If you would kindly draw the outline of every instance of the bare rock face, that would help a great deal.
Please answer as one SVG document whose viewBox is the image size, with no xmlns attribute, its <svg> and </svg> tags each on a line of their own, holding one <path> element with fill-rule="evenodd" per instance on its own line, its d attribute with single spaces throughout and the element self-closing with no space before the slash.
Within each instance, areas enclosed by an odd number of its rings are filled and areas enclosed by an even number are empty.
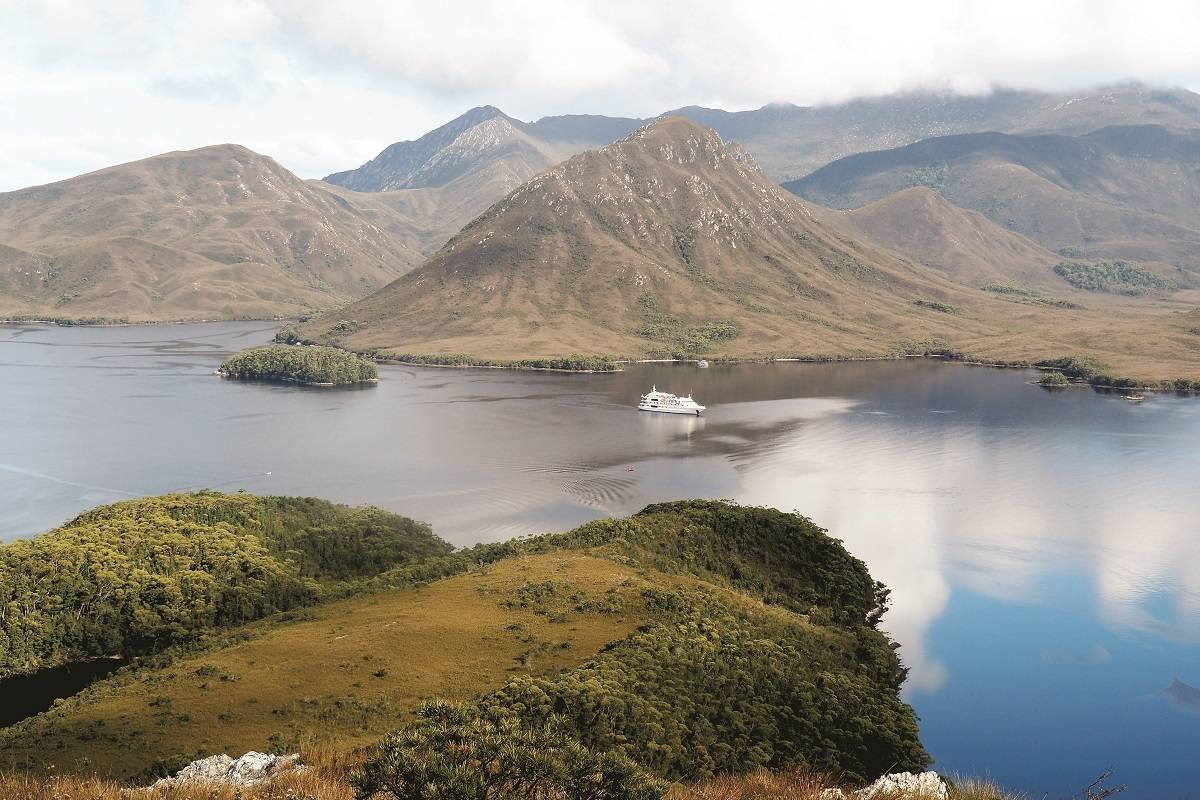
<svg viewBox="0 0 1200 800">
<path fill-rule="evenodd" d="M 285 772 L 300 769 L 298 754 L 276 755 L 251 751 L 236 759 L 224 754 L 216 755 L 195 761 L 183 768 L 175 776 L 158 780 L 151 788 L 164 788 L 186 784 L 204 783 L 242 787 L 252 786 L 267 782 Z"/>
</svg>

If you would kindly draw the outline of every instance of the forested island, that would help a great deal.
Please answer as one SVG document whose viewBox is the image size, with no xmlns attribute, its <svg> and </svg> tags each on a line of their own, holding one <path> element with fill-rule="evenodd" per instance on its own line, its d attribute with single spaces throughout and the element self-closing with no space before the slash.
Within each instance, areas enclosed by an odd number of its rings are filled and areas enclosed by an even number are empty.
<svg viewBox="0 0 1200 800">
<path fill-rule="evenodd" d="M 373 361 L 357 354 L 333 347 L 293 344 L 274 344 L 247 349 L 226 358 L 216 371 L 225 377 L 244 380 L 271 380 L 293 382 L 306 385 L 325 386 L 348 385 L 375 382 L 378 377 L 377 366 Z"/>
<path fill-rule="evenodd" d="M 35 717 L 0 731 L 0 786 L 60 787 L 66 778 L 42 779 L 46 771 L 94 773 L 120 780 L 149 781 L 214 750 L 283 752 L 317 740 L 326 760 L 363 762 L 356 778 L 324 769 L 304 779 L 324 781 L 321 798 L 522 797 L 519 786 L 540 786 L 538 797 L 659 799 L 698 781 L 765 770 L 787 776 L 800 769 L 836 784 L 861 785 L 886 772 L 923 769 L 928 763 L 912 709 L 898 696 L 906 672 L 878 623 L 886 608 L 887 590 L 836 540 L 803 516 L 712 501 L 653 504 L 631 518 L 594 521 L 569 532 L 454 550 L 421 524 L 377 509 L 353 509 L 316 500 L 204 493 L 137 500 L 99 508 L 50 533 L 0 548 L 0 609 L 38 608 L 36 616 L 5 616 L 0 661 L 8 675 L 98 655 L 153 654 Z"/>
</svg>

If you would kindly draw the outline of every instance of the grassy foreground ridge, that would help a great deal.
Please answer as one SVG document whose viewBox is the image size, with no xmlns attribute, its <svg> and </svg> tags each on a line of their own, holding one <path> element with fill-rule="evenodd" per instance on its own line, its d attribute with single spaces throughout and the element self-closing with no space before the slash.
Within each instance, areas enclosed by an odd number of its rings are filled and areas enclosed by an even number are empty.
<svg viewBox="0 0 1200 800">
<path fill-rule="evenodd" d="M 448 757 L 446 753 L 489 753 L 494 742 L 521 743 L 541 755 L 538 780 L 585 773 L 609 787 L 595 797 L 661 797 L 670 782 L 686 784 L 723 774 L 802 767 L 860 784 L 885 771 L 923 768 L 930 759 L 919 743 L 915 716 L 897 693 L 906 673 L 887 638 L 875 628 L 887 593 L 839 543 L 802 516 L 708 501 L 656 504 L 629 518 L 595 521 L 572 531 L 451 552 L 423 528 L 374 510 L 346 509 L 317 501 L 206 493 L 155 498 L 97 509 L 92 518 L 130 520 L 88 529 L 90 546 L 70 570 L 95 606 L 115 605 L 106 618 L 143 615 L 126 601 L 136 592 L 112 593 L 91 577 L 125 529 L 160 517 L 167 532 L 186 522 L 209 547 L 210 527 L 256 556 L 255 586 L 267 591 L 276 575 L 292 575 L 312 591 L 305 609 L 278 613 L 250 605 L 261 620 L 230 629 L 203 615 L 177 622 L 188 634 L 151 640 L 170 645 L 42 714 L 0 731 L 0 767 L 13 782 L 22 774 L 91 773 L 118 780 L 146 780 L 210 752 L 283 751 L 305 743 L 336 756 L 363 761 L 354 781 L 365 798 L 371 790 L 393 797 L 474 796 L 425 794 L 413 787 L 507 780 L 479 768 L 495 760 Z M 19 545 L 23 552 L 58 541 L 62 529 Z M 18 602 L 37 600 L 52 589 L 30 584 Z M 175 541 L 155 563 L 182 558 L 182 542 Z M 187 578 L 212 587 L 224 568 Z M 348 551 L 339 550 L 341 528 L 357 532 Z M 43 663 L 65 660 L 60 651 L 44 647 Z M 338 567 L 323 572 L 326 552 Z"/>
</svg>

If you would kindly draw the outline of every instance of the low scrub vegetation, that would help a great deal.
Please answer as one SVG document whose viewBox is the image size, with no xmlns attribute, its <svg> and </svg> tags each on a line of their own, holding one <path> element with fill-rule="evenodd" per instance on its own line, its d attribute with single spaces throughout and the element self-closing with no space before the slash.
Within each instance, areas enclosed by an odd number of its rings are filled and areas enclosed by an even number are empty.
<svg viewBox="0 0 1200 800">
<path fill-rule="evenodd" d="M 651 354 L 673 358 L 687 358 L 711 353 L 722 343 L 736 338 L 740 332 L 736 325 L 727 321 L 715 321 L 693 322 L 686 321 L 663 310 L 654 295 L 644 294 L 638 300 L 646 324 L 636 331 L 638 336 L 662 345 Z"/>
<path fill-rule="evenodd" d="M 1009 284 L 989 284 L 981 287 L 986 291 L 996 294 L 1013 301 L 1031 305 L 1036 305 L 1075 310 L 1082 309 L 1082 305 L 1069 301 L 1045 296 L 1035 290 Z"/>
<path fill-rule="evenodd" d="M 278 380 L 313 385 L 344 385 L 368 382 L 377 380 L 377 369 L 375 363 L 357 354 L 336 348 L 313 345 L 270 345 L 242 351 L 224 360 L 217 371 L 228 378 L 251 380 Z"/>
<path fill-rule="evenodd" d="M 436 366 L 499 368 L 506 369 L 536 369 L 587 372 L 614 372 L 620 370 L 620 362 L 607 356 L 571 354 L 566 356 L 523 359 L 511 361 L 480 358 L 464 353 L 438 354 L 412 354 L 406 353 L 395 355 L 377 354 L 377 358 L 405 364 Z"/>
<path fill-rule="evenodd" d="M 1179 286 L 1172 281 L 1158 276 L 1144 269 L 1138 263 L 1122 260 L 1090 262 L 1070 261 L 1059 262 L 1053 270 L 1070 285 L 1089 291 L 1133 295 L 1154 292 L 1167 292 L 1176 290 Z"/>
<path fill-rule="evenodd" d="M 1059 371 L 1055 370 L 1047 373 L 1040 378 L 1038 382 L 1041 386 L 1054 388 L 1059 387 L 1065 387 L 1070 384 L 1066 375 Z"/>
<path fill-rule="evenodd" d="M 943 301 L 922 299 L 917 299 L 913 301 L 913 305 L 922 308 L 924 308 L 948 314 L 959 314 L 960 310 L 956 307 Z"/>
<path fill-rule="evenodd" d="M 366 576 L 452 550 L 424 525 L 378 509 L 355 509 L 314 499 L 271 498 L 205 492 L 147 498 L 100 507 L 49 533 L 0 546 L 0 678 L 95 657 L 145 655 L 185 642 L 218 628 L 230 628 L 278 612 L 317 602 L 332 582 Z"/>
</svg>

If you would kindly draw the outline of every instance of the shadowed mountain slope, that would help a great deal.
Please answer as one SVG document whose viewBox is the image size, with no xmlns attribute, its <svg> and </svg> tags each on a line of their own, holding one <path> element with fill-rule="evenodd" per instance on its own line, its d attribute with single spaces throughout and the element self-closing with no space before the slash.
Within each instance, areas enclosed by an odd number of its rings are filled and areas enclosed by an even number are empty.
<svg viewBox="0 0 1200 800">
<path fill-rule="evenodd" d="M 1174 132 L 1200 130 L 1200 95 L 1183 89 L 1157 88 L 1132 83 L 1062 94 L 1002 89 L 979 95 L 916 92 L 853 100 L 843 103 L 806 107 L 778 104 L 747 111 L 733 112 L 697 107 L 682 108 L 675 112 L 714 128 L 726 139 L 737 139 L 754 155 L 769 176 L 780 182 L 799 178 L 835 160 L 857 153 L 895 148 L 933 137 L 982 132 L 1085 134 L 1109 126 L 1160 125 Z"/>
<path fill-rule="evenodd" d="M 1071 247 L 1072 254 L 1140 259 L 1195 270 L 1200 266 L 1200 133 L 1176 133 L 1159 126 L 1105 128 L 1083 136 L 1040 135 L 1032 136 L 987 133 L 935 138 L 892 150 L 858 154 L 830 164 L 785 188 L 816 202 L 839 208 L 859 207 L 915 185 L 931 188 L 956 205 L 982 213 L 999 225 L 1024 235 L 1053 251 Z"/>
</svg>

